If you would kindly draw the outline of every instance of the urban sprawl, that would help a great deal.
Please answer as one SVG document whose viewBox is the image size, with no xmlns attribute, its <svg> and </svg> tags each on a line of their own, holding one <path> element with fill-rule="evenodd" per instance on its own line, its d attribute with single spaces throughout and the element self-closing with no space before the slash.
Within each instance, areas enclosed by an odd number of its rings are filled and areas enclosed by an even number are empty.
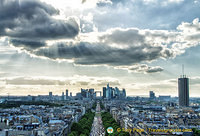
<svg viewBox="0 0 200 136">
<path fill-rule="evenodd" d="M 189 79 L 184 75 L 178 79 L 178 97 L 164 96 L 156 96 L 155 91 L 149 91 L 149 97 L 140 97 L 138 96 L 134 97 L 126 96 L 126 90 L 116 87 L 112 87 L 107 83 L 107 87 L 103 87 L 101 91 L 96 91 L 93 89 L 81 89 L 81 92 L 73 96 L 71 91 L 69 96 L 68 88 L 60 96 L 52 94 L 54 93 L 49 91 L 49 95 L 27 96 L 0 96 L 0 136 L 102 136 L 106 135 L 117 136 L 164 136 L 170 136 L 174 135 L 185 136 L 200 136 L 200 98 L 189 98 Z"/>
</svg>

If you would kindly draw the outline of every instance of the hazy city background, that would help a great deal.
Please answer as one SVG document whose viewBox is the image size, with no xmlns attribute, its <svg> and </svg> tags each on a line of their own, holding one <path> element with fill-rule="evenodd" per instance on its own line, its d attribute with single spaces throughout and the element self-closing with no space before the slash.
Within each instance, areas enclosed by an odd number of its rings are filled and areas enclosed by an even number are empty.
<svg viewBox="0 0 200 136">
<path fill-rule="evenodd" d="M 127 91 L 127 95 L 134 96 L 138 95 L 143 96 L 148 96 L 149 90 L 154 90 L 157 95 L 167 95 L 178 96 L 177 80 L 182 74 L 182 64 L 185 64 L 185 72 L 190 79 L 190 97 L 200 97 L 199 89 L 200 85 L 199 66 L 200 68 L 199 58 L 200 59 L 199 53 L 200 49 L 199 44 L 200 39 L 199 34 L 199 0 L 194 0 L 189 1 L 181 0 L 168 0 L 160 1 L 154 0 L 148 1 L 144 0 L 128 1 L 104 0 L 89 0 L 83 1 L 79 0 L 69 1 L 60 0 L 56 1 L 52 0 L 31 1 L 17 0 L 11 1 L 1 0 L 0 11 L 0 95 L 7 95 L 7 93 L 14 95 L 30 95 L 47 94 L 50 90 L 57 94 L 61 94 L 66 87 L 75 94 L 82 88 L 92 88 L 99 90 L 108 83 L 113 86 L 124 87 Z"/>
</svg>

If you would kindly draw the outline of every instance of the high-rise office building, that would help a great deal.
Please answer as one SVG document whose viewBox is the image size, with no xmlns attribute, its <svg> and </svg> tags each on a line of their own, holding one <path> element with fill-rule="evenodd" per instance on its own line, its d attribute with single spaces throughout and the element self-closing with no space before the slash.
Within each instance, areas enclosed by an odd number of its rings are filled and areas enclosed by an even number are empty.
<svg viewBox="0 0 200 136">
<path fill-rule="evenodd" d="M 115 87 L 115 98 L 117 98 L 117 100 L 120 96 L 120 91 L 118 87 Z"/>
<path fill-rule="evenodd" d="M 53 96 L 52 92 L 49 92 L 49 99 L 52 100 Z"/>
<path fill-rule="evenodd" d="M 114 95 L 115 89 L 111 87 L 111 98 L 114 98 Z"/>
<path fill-rule="evenodd" d="M 123 91 L 122 89 L 123 93 L 123 97 L 126 98 L 126 91 L 123 87 Z"/>
<path fill-rule="evenodd" d="M 82 97 L 87 98 L 88 96 L 88 89 L 82 89 L 81 87 L 81 93 Z"/>
<path fill-rule="evenodd" d="M 103 87 L 103 98 L 110 99 L 114 92 L 112 92 L 112 87 L 109 87 L 109 83 L 108 82 L 107 87 Z"/>
<path fill-rule="evenodd" d="M 179 102 L 179 106 L 187 106 L 185 107 L 189 106 L 189 78 L 188 78 L 184 75 L 179 78 L 178 79 L 178 90 Z"/>
<path fill-rule="evenodd" d="M 62 96 L 61 97 L 63 101 L 64 99 L 64 92 L 62 92 Z"/>
<path fill-rule="evenodd" d="M 76 93 L 76 98 L 81 99 L 82 97 L 81 93 Z"/>
<path fill-rule="evenodd" d="M 68 99 L 68 89 L 66 89 L 66 99 Z"/>
<path fill-rule="evenodd" d="M 106 87 L 103 87 L 103 98 L 106 98 Z"/>
<path fill-rule="evenodd" d="M 110 99 L 122 99 L 126 98 L 126 90 L 124 88 L 121 90 L 120 90 L 116 87 L 114 88 L 109 86 L 109 84 L 107 84 L 107 87 L 103 87 L 103 98 Z"/>
<path fill-rule="evenodd" d="M 94 90 L 95 89 L 91 88 L 89 90 L 89 97 L 92 98 L 94 97 Z"/>
<path fill-rule="evenodd" d="M 111 94 L 112 88 L 108 86 L 110 85 L 108 84 L 107 83 L 106 93 L 106 97 L 107 99 L 111 99 Z"/>
<path fill-rule="evenodd" d="M 149 91 L 149 98 L 151 99 L 155 99 L 155 93 L 153 91 Z"/>
<path fill-rule="evenodd" d="M 94 94 L 95 92 L 93 91 L 96 91 L 92 88 L 88 89 L 82 89 L 81 87 L 81 96 L 84 98 L 94 98 Z"/>
</svg>

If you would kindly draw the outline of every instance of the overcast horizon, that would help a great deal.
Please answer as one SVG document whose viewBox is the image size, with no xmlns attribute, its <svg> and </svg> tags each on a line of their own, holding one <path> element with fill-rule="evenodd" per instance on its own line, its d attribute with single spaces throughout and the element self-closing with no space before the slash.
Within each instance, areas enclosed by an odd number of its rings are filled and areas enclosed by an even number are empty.
<svg viewBox="0 0 200 136">
<path fill-rule="evenodd" d="M 162 95 L 178 96 L 178 79 L 182 73 L 182 66 L 184 63 L 184 73 L 190 80 L 190 97 L 200 97 L 200 74 L 199 70 L 200 66 L 200 20 L 200 0 L 116 0 L 75 0 L 71 1 L 61 0 L 24 0 L 0 0 L 0 94 L 5 96 L 9 93 L 11 95 L 45 95 L 49 92 L 59 95 L 67 89 L 75 95 L 82 88 L 94 88 L 95 90 L 102 91 L 102 87 L 107 85 L 108 82 L 112 87 L 125 88 L 128 96 L 145 96 L 149 95 L 149 91 L 153 90 L 157 96 Z"/>
</svg>

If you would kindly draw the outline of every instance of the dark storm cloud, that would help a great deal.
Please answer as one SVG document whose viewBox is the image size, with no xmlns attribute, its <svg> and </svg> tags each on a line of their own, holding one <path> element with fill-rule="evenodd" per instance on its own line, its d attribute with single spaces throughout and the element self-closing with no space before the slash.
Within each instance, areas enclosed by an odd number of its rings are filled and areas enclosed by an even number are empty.
<svg viewBox="0 0 200 136">
<path fill-rule="evenodd" d="M 134 28 L 126 29 L 122 29 L 116 28 L 98 35 L 97 38 L 100 41 L 92 42 L 68 42 L 56 43 L 52 45 L 45 48 L 38 49 L 37 51 L 32 51 L 32 53 L 38 56 L 44 56 L 54 60 L 59 59 L 64 59 L 73 60 L 75 64 L 86 65 L 98 65 L 121 66 L 129 66 L 133 64 L 137 64 L 143 62 L 150 62 L 162 58 L 166 59 L 168 58 L 172 58 L 176 56 L 176 54 L 173 50 L 162 45 L 163 39 L 166 39 L 166 36 L 168 36 L 167 40 L 175 40 L 171 35 L 175 35 L 174 33 L 170 33 L 159 31 L 159 36 L 154 34 L 154 31 L 148 30 L 139 30 Z M 150 68 L 145 71 L 148 73 L 162 71 L 162 69 L 158 68 Z M 156 43 L 153 43 L 155 39 Z"/>
<path fill-rule="evenodd" d="M 17 39 L 10 39 L 10 44 L 11 42 L 14 46 L 18 47 L 22 47 L 28 49 L 34 49 L 42 47 L 46 45 L 46 43 L 42 41 L 33 41 L 29 40 Z"/>
<path fill-rule="evenodd" d="M 115 29 L 110 32 L 112 33 L 104 34 L 104 35 L 99 37 L 100 40 L 106 43 L 107 43 L 111 44 L 109 43 L 124 44 L 137 44 L 137 45 L 141 43 L 145 40 L 145 36 L 140 34 L 139 35 L 139 30 L 134 28 L 129 28 L 131 29 Z"/>
<path fill-rule="evenodd" d="M 76 36 L 79 32 L 79 26 L 75 19 L 74 18 L 70 18 L 67 20 L 59 20 L 52 17 L 54 15 L 58 15 L 59 11 L 55 9 L 55 8 L 51 6 L 41 2 L 38 0 L 1 0 L 0 9 L 0 36 L 5 36 L 21 38 L 35 38 L 39 39 L 60 38 L 72 38 Z"/>
<path fill-rule="evenodd" d="M 112 47 L 104 44 L 101 45 L 96 43 L 90 44 L 92 43 L 85 43 L 83 42 L 75 44 L 71 43 L 65 44 L 67 43 L 62 43 L 56 44 L 48 48 L 43 48 L 33 53 L 39 56 L 44 56 L 53 59 L 74 59 L 74 63 L 76 64 L 87 65 L 101 65 L 99 64 L 116 66 L 121 65 L 129 65 L 142 62 L 143 61 L 150 61 L 155 60 L 164 56 L 166 56 L 165 53 L 165 49 L 160 46 L 161 47 L 152 47 L 145 44 L 140 46 L 133 47 L 123 48 Z M 171 57 L 173 56 L 168 56 Z"/>
<path fill-rule="evenodd" d="M 178 32 L 163 30 L 151 30 L 145 29 L 129 28 L 125 29 L 119 28 L 114 28 L 100 36 L 99 35 L 99 40 L 104 43 L 113 44 L 124 45 L 135 46 L 139 46 L 144 44 L 148 44 L 151 46 L 152 43 L 156 43 L 156 42 L 161 44 L 163 43 L 168 44 L 171 42 L 176 42 L 177 40 L 177 38 L 175 38 L 181 34 Z"/>
</svg>

